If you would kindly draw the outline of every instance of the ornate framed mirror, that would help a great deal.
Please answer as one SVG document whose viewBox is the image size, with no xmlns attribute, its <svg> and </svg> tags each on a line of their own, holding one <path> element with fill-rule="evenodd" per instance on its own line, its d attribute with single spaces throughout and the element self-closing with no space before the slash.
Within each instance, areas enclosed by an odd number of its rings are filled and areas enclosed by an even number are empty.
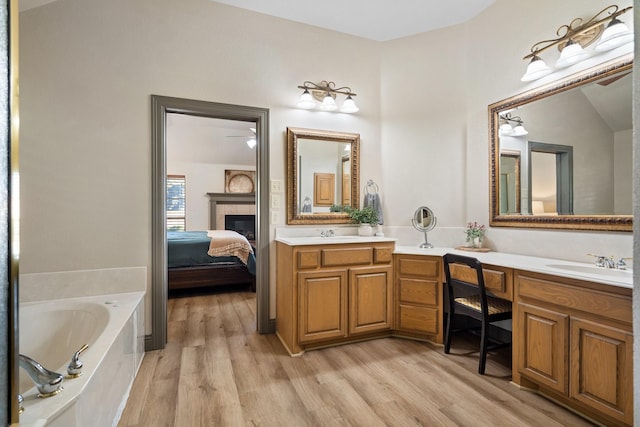
<svg viewBox="0 0 640 427">
<path fill-rule="evenodd" d="M 287 224 L 342 224 L 351 222 L 347 210 L 359 207 L 359 152 L 360 134 L 340 132 L 287 127 Z"/>
<path fill-rule="evenodd" d="M 628 56 L 597 68 L 489 105 L 490 163 L 490 225 L 494 227 L 514 227 L 614 231 L 632 231 L 632 68 L 633 58 Z M 520 129 L 512 128 L 511 123 L 524 127 Z"/>
</svg>

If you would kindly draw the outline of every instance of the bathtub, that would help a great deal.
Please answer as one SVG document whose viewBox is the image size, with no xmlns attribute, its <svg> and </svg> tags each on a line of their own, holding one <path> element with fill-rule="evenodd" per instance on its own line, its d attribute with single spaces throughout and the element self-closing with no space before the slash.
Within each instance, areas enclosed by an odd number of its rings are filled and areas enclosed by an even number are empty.
<svg viewBox="0 0 640 427">
<path fill-rule="evenodd" d="M 79 426 L 106 427 L 115 426 L 124 407 L 129 391 L 141 362 L 144 350 L 144 336 L 142 292 L 125 293 L 19 304 L 19 319 L 20 353 L 31 357 L 48 369 L 66 375 L 66 370 L 72 355 L 86 343 L 89 347 L 79 356 L 84 365 L 81 377 L 63 380 L 63 391 L 55 396 L 43 399 L 37 397 L 37 389 L 24 370 L 20 369 L 19 389 L 24 399 L 24 411 L 20 416 L 20 426 L 61 426 L 68 427 Z"/>
</svg>

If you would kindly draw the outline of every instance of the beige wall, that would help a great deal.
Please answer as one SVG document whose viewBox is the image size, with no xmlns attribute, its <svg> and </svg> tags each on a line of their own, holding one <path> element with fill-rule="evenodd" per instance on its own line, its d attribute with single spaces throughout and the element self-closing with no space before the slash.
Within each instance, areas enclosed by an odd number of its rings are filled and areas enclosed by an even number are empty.
<svg viewBox="0 0 640 427">
<path fill-rule="evenodd" d="M 270 108 L 270 177 L 285 180 L 285 128 L 291 126 L 361 133 L 361 178 L 378 182 L 385 206 L 385 228 L 399 236 L 409 232 L 419 242 L 422 237 L 411 228 L 409 218 L 418 205 L 428 204 L 438 216 L 438 230 L 454 230 L 461 240 L 435 241 L 437 245 L 461 243 L 463 224 L 470 219 L 488 224 L 488 152 L 487 105 L 527 89 L 519 80 L 527 65 L 522 59 L 534 42 L 552 37 L 557 27 L 578 16 L 589 16 L 609 4 L 601 1 L 500 0 L 469 23 L 394 41 L 379 43 L 236 9 L 205 0 L 60 0 L 20 15 L 21 83 L 21 269 L 24 273 L 132 266 L 150 266 L 151 195 L 150 170 L 150 94 L 154 94 Z M 490 229 L 487 238 L 498 250 L 581 260 L 586 252 L 598 251 L 622 256 L 631 251 L 632 234 Z M 294 109 L 302 81 L 330 80 L 354 88 L 361 111 L 355 115 L 331 114 Z M 285 225 L 284 197 L 279 225 Z"/>
<path fill-rule="evenodd" d="M 285 128 L 291 126 L 358 132 L 362 135 L 362 156 L 375 159 L 379 150 L 379 53 L 375 42 L 231 8 L 206 0 L 148 0 L 136 1 L 60 0 L 21 14 L 21 34 L 22 158 L 22 272 L 56 271 L 150 264 L 150 94 L 156 94 L 270 108 L 270 165 L 272 178 L 285 179 Z M 294 109 L 300 91 L 295 87 L 306 80 L 318 81 L 326 79 L 355 88 L 361 108 L 359 115 L 329 114 Z"/>
</svg>

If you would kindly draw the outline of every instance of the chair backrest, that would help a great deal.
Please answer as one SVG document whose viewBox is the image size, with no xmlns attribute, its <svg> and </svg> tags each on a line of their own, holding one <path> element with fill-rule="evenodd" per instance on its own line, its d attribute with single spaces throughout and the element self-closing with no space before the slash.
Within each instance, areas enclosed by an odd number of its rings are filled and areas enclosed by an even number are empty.
<svg viewBox="0 0 640 427">
<path fill-rule="evenodd" d="M 459 255 L 448 253 L 443 256 L 446 283 L 449 290 L 449 303 L 453 304 L 454 299 L 460 297 L 479 296 L 481 301 L 481 308 L 483 316 L 488 317 L 487 298 L 481 261 L 473 257 Z M 459 264 L 467 266 L 476 271 L 477 285 L 458 278 L 451 278 L 450 264 Z"/>
</svg>

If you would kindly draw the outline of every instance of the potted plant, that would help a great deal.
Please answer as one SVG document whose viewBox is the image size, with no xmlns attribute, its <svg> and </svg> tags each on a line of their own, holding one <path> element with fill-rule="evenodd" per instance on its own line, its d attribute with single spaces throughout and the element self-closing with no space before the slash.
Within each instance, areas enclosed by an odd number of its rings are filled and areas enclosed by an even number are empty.
<svg viewBox="0 0 640 427">
<path fill-rule="evenodd" d="M 478 248 L 482 246 L 482 242 L 486 230 L 485 226 L 474 221 L 475 222 L 468 222 L 465 232 L 466 234 L 466 242 L 470 243 L 470 246 L 474 248 Z"/>
<path fill-rule="evenodd" d="M 349 215 L 353 223 L 360 224 L 358 231 L 359 236 L 371 236 L 373 232 L 372 226 L 378 224 L 379 219 L 378 214 L 372 207 L 366 207 L 362 209 L 354 208 L 349 211 Z"/>
</svg>

